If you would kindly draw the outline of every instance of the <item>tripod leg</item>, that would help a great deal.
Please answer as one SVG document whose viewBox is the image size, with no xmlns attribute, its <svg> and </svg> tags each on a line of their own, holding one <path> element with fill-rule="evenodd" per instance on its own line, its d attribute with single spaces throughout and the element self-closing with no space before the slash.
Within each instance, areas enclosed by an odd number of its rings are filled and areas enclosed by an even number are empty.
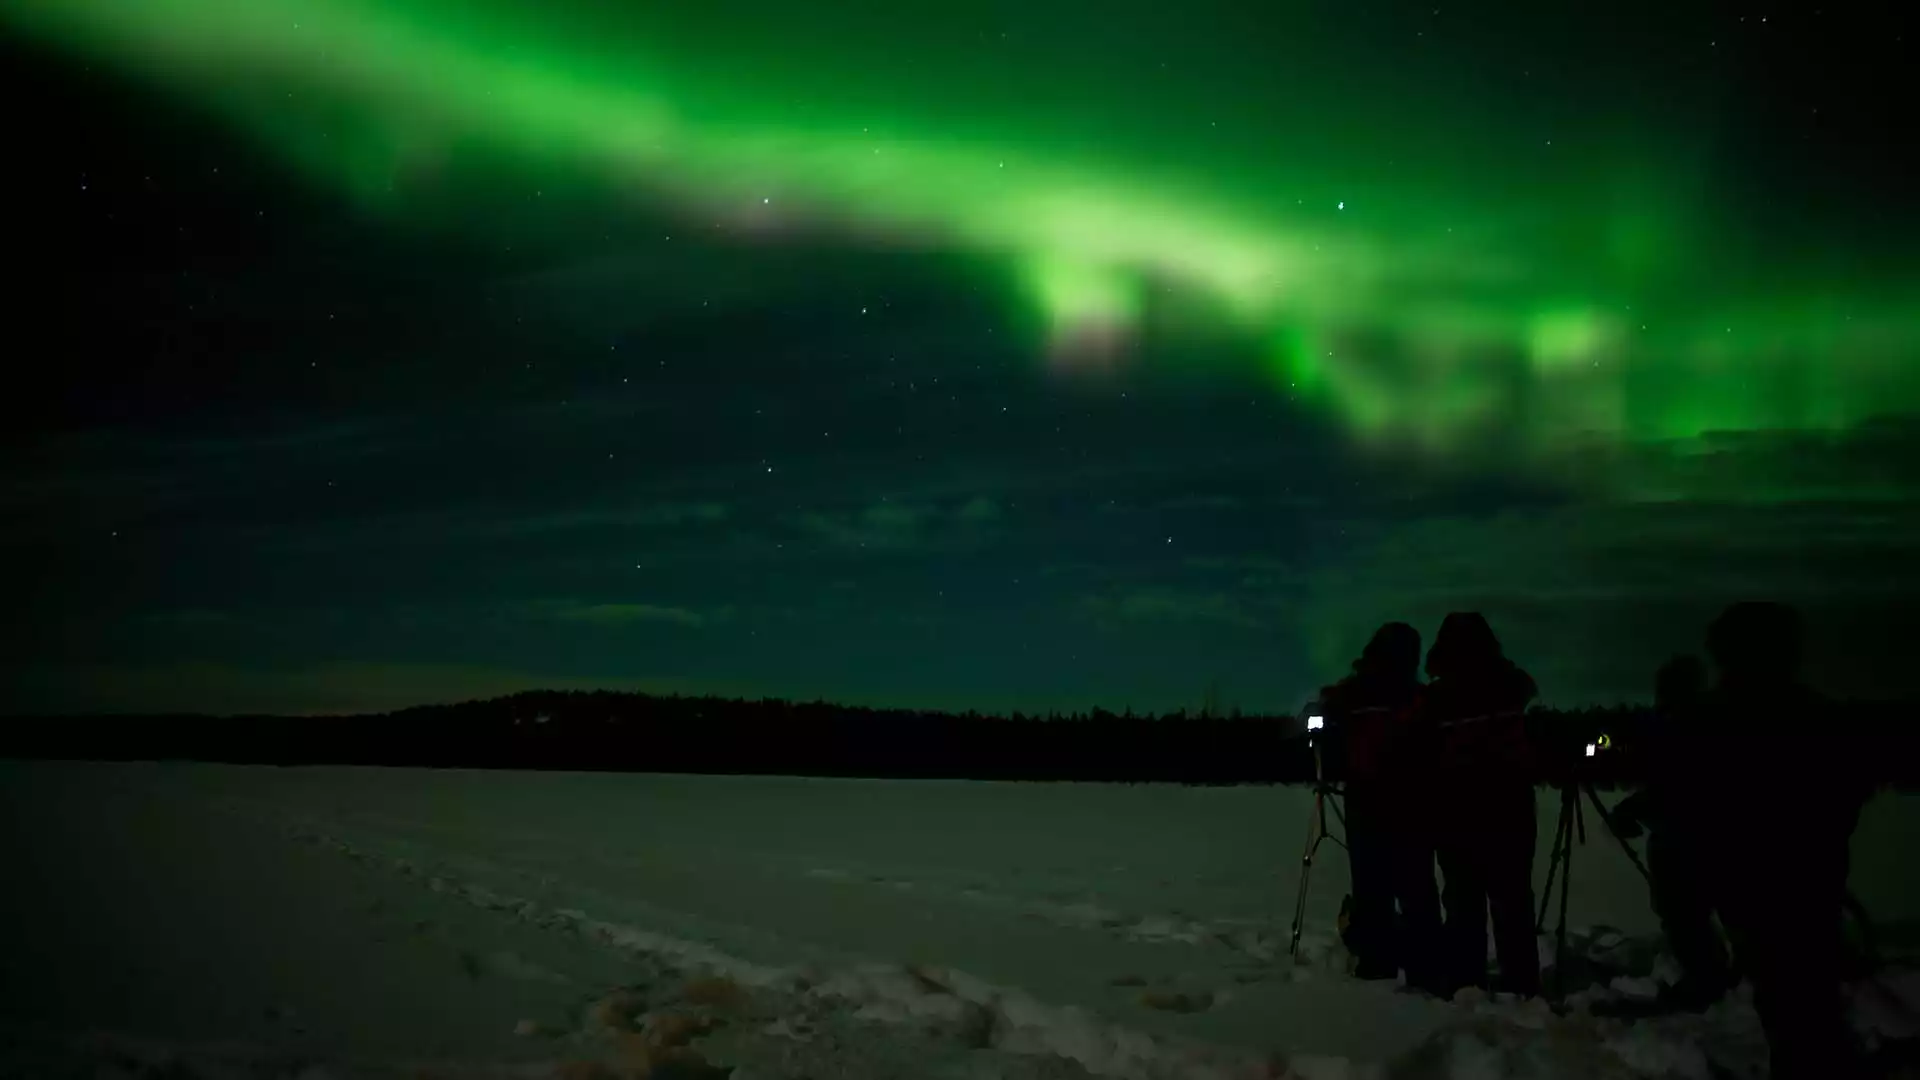
<svg viewBox="0 0 1920 1080">
<path fill-rule="evenodd" d="M 1326 828 L 1326 821 L 1323 813 L 1322 822 L 1322 834 L 1324 838 L 1332 839 L 1343 848 L 1347 847 L 1346 839 L 1349 829 L 1341 805 L 1337 799 L 1329 794 L 1326 805 L 1331 808 L 1334 819 L 1341 825 L 1341 835 L 1333 836 L 1330 830 Z"/>
<path fill-rule="evenodd" d="M 1563 797 L 1563 821 L 1568 822 L 1569 841 L 1565 849 L 1557 918 L 1555 953 L 1555 997 L 1564 996 L 1566 975 L 1567 912 L 1571 889 L 1572 849 L 1571 835 L 1579 820 L 1580 808 L 1577 789 L 1569 787 Z M 1585 831 L 1581 828 L 1582 837 Z"/>
<path fill-rule="evenodd" d="M 1299 960 L 1299 947 L 1302 935 L 1313 860 L 1321 840 L 1325 836 L 1324 807 L 1324 795 L 1317 791 L 1309 824 L 1309 828 L 1301 862 L 1300 877 L 1290 935 L 1290 954 L 1297 964 Z"/>
<path fill-rule="evenodd" d="M 1570 831 L 1568 822 L 1564 814 L 1557 820 L 1554 843 L 1550 854 L 1549 871 L 1541 897 L 1536 920 L 1536 933 L 1545 932 L 1547 913 L 1552 900 L 1555 881 L 1565 857 L 1566 846 Z"/>
<path fill-rule="evenodd" d="M 1621 838 L 1611 813 L 1600 799 L 1590 783 L 1586 787 L 1586 793 L 1602 823 L 1615 838 L 1619 845 L 1642 879 L 1651 886 L 1652 882 L 1649 869 L 1640 855 L 1627 840 Z"/>
</svg>

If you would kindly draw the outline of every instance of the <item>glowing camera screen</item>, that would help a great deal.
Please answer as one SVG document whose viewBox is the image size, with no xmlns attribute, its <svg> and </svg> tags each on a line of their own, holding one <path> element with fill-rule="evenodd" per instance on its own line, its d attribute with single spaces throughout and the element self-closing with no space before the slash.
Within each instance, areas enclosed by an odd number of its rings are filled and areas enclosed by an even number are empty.
<svg viewBox="0 0 1920 1080">
<path fill-rule="evenodd" d="M 1311 732 L 1323 729 L 1325 724 L 1324 717 L 1319 715 L 1312 715 L 1307 718 L 1307 730 Z"/>
</svg>

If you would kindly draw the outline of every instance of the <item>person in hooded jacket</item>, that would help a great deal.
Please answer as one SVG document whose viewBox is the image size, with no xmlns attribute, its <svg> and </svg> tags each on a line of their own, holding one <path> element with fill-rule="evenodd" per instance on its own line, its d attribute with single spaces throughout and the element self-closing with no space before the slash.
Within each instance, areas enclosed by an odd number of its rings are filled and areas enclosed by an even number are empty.
<svg viewBox="0 0 1920 1080">
<path fill-rule="evenodd" d="M 1365 979 L 1394 979 L 1404 969 L 1412 986 L 1431 983 L 1440 924 L 1432 841 L 1423 824 L 1418 781 L 1422 755 L 1414 725 L 1421 691 L 1418 675 L 1421 642 L 1417 629 L 1399 621 L 1380 626 L 1346 678 L 1322 691 L 1321 702 L 1337 740 L 1346 793 L 1346 837 L 1351 873 L 1351 907 L 1347 941 L 1356 958 L 1356 976 Z"/>
<path fill-rule="evenodd" d="M 1446 616 L 1425 662 L 1429 679 L 1423 715 L 1435 738 L 1431 776 L 1437 796 L 1432 802 L 1438 862 L 1444 881 L 1443 962 L 1450 987 L 1478 986 L 1531 997 L 1541 990 L 1532 878 L 1537 831 L 1534 755 L 1526 732 L 1525 709 L 1538 692 L 1533 679 L 1506 657 L 1483 615 L 1458 611 Z M 1489 914 L 1500 978 L 1489 988 L 1486 964 Z"/>
</svg>

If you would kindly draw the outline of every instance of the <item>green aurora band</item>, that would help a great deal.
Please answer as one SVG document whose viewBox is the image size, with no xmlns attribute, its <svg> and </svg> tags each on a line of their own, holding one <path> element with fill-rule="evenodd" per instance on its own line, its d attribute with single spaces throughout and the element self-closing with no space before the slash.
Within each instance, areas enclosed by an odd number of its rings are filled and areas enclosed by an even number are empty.
<svg viewBox="0 0 1920 1080">
<path fill-rule="evenodd" d="M 1001 69 L 998 84 L 950 58 L 865 36 L 865 54 L 842 33 L 871 10 L 808 14 L 835 23 L 797 42 L 791 14 L 761 26 L 720 4 L 697 32 L 689 14 L 485 0 L 3 0 L 0 17 L 23 31 L 147 76 L 240 123 L 305 171 L 370 201 L 404 201 L 395 179 L 453 149 L 477 149 L 557 174 L 599 176 L 685 213 L 770 228 L 796 223 L 968 253 L 1007 267 L 1066 364 L 1089 328 L 1113 336 L 1172 321 L 1249 342 L 1281 389 L 1322 403 L 1360 438 L 1449 452 L 1500 427 L 1534 454 L 1759 430 L 1844 431 L 1874 417 L 1920 407 L 1920 288 L 1824 252 L 1815 281 L 1745 269 L 1756 258 L 1680 135 L 1643 132 L 1644 115 L 1576 131 L 1589 149 L 1559 152 L 1499 134 L 1500 122 L 1435 92 L 1423 98 L 1389 85 L 1341 110 L 1343 86 L 1303 92 L 1291 107 L 1241 106 L 1150 77 L 1139 55 L 1091 43 L 1058 61 L 1060 87 L 1073 87 L 1071 64 L 1105 65 L 1102 101 L 1050 87 L 1047 72 Z M 1300 82 L 1325 86 L 1338 57 L 1317 62 L 1299 45 Z M 907 4 L 938 32 L 966 36 Z"/>
</svg>

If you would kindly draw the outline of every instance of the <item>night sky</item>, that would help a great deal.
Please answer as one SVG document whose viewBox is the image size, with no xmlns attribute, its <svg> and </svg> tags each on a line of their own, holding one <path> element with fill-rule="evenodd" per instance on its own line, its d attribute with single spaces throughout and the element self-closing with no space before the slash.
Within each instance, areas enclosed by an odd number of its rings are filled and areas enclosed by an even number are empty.
<svg viewBox="0 0 1920 1080">
<path fill-rule="evenodd" d="M 1920 685 L 1904 620 L 1920 600 L 1920 223 L 1915 19 L 1895 6 L 1252 4 L 1037 0 L 632 3 L 607 0 L 0 0 L 0 69 L 8 86 L 5 430 L 0 445 L 0 712 L 111 710 L 351 712 L 557 686 L 708 692 L 984 710 L 1199 706 L 1290 711 L 1344 666 L 1378 622 L 1482 609 L 1555 705 L 1648 697 L 1653 667 L 1734 598 L 1794 601 L 1813 623 L 1813 676 L 1833 693 L 1891 696 Z"/>
</svg>

